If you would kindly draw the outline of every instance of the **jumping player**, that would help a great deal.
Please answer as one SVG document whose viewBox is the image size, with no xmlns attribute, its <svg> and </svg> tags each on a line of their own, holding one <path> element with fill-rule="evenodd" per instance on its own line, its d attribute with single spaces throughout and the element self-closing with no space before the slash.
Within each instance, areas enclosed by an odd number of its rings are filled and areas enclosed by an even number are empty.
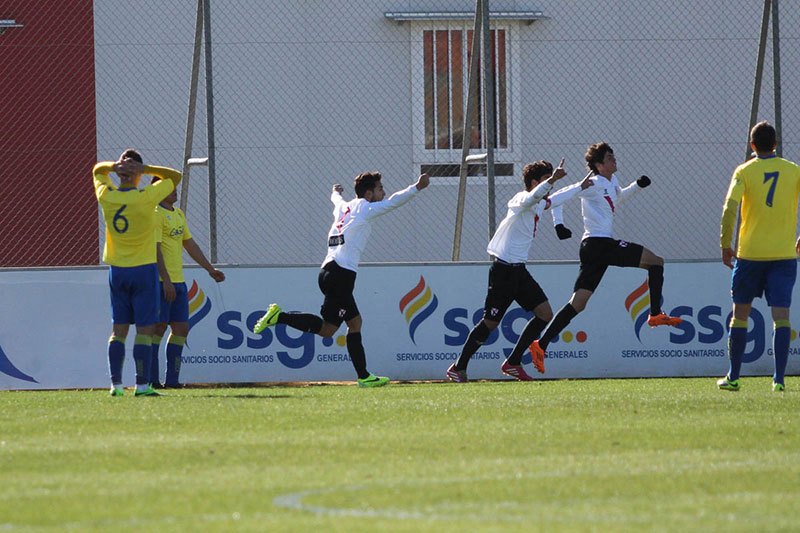
<svg viewBox="0 0 800 533">
<path fill-rule="evenodd" d="M 776 392 L 785 391 L 784 376 L 788 360 L 791 331 L 789 319 L 791 299 L 797 271 L 797 256 L 800 252 L 800 239 L 795 240 L 800 184 L 800 167 L 795 163 L 776 156 L 777 140 L 775 128 L 765 120 L 751 128 L 750 141 L 756 156 L 735 169 L 726 198 L 722 215 L 720 243 L 723 263 L 733 269 L 731 288 L 733 313 L 729 330 L 729 351 L 730 365 L 728 374 L 716 382 L 720 389 L 735 391 L 740 390 L 740 370 L 747 339 L 747 326 L 753 299 L 764 294 L 771 309 L 774 327 L 773 346 L 775 365 L 772 387 Z M 736 254 L 731 246 L 737 211 L 741 202 L 741 221 Z"/>
<path fill-rule="evenodd" d="M 664 260 L 642 245 L 615 239 L 613 232 L 613 219 L 617 206 L 637 191 L 650 185 L 651 181 L 647 176 L 642 176 L 623 190 L 616 176 L 617 166 L 614 153 L 609 144 L 603 142 L 589 146 L 585 156 L 588 168 L 595 175 L 590 178 L 594 186 L 582 189 L 577 183 L 555 194 L 580 195 L 585 232 L 580 246 L 580 268 L 571 299 L 556 315 L 537 341 L 533 342 L 530 347 L 534 364 L 541 363 L 543 372 L 543 361 L 548 345 L 586 305 L 609 266 L 638 267 L 648 271 L 648 284 L 650 295 L 650 313 L 648 324 L 652 327 L 664 325 L 675 326 L 681 323 L 682 319 L 664 314 L 661 309 Z M 554 221 L 559 222 L 560 212 L 554 212 Z"/>
<path fill-rule="evenodd" d="M 128 148 L 115 162 L 99 162 L 94 166 L 93 175 L 96 198 L 101 206 L 106 227 L 103 261 L 110 265 L 109 276 L 113 330 L 109 343 L 108 354 L 112 396 L 123 396 L 122 371 L 125 354 L 125 340 L 131 323 L 135 323 L 137 332 L 133 352 L 136 369 L 136 396 L 159 395 L 149 384 L 151 341 L 159 310 L 158 273 L 156 261 L 156 205 L 174 190 L 181 178 L 181 173 L 173 169 L 143 164 L 141 153 Z M 160 182 L 138 190 L 142 174 L 150 174 L 163 178 Z M 120 186 L 115 188 L 108 176 L 113 170 L 120 178 Z"/>
<path fill-rule="evenodd" d="M 467 371 L 468 362 L 497 326 L 511 303 L 516 300 L 523 309 L 534 312 L 534 317 L 527 323 L 507 360 L 501 366 L 501 371 L 521 381 L 534 380 L 525 371 L 521 362 L 522 354 L 552 318 L 552 311 L 544 292 L 525 267 L 540 217 L 546 209 L 558 205 L 561 199 L 546 198 L 554 183 L 566 175 L 563 159 L 554 171 L 551 162 L 539 161 L 526 165 L 523 170 L 524 190 L 514 195 L 508 203 L 508 211 L 489 243 L 487 250 L 492 259 L 483 317 L 470 332 L 458 360 L 447 369 L 446 374 L 451 382 L 462 383 L 468 382 Z M 568 238 L 572 233 L 561 224 L 557 229 L 560 238 Z M 592 185 L 588 178 L 580 185 L 585 188 Z M 561 195 L 565 200 L 569 195 Z"/>
<path fill-rule="evenodd" d="M 286 313 L 275 303 L 271 304 L 266 313 L 256 324 L 253 331 L 259 333 L 268 327 L 280 322 L 296 329 L 326 337 L 332 337 L 343 321 L 347 324 L 346 346 L 357 375 L 359 387 L 374 387 L 386 385 L 390 380 L 386 377 L 378 377 L 367 371 L 366 359 L 361 337 L 362 320 L 353 295 L 355 280 L 361 254 L 365 248 L 375 218 L 403 205 L 429 185 L 429 175 L 421 174 L 416 183 L 384 200 L 386 194 L 378 172 L 366 172 L 357 176 L 354 181 L 355 194 L 357 198 L 348 202 L 342 198 L 343 186 L 335 184 L 331 195 L 334 220 L 328 234 L 328 251 L 318 277 L 318 283 L 324 297 L 319 316 L 307 313 Z"/>
<path fill-rule="evenodd" d="M 158 268 L 161 281 L 159 322 L 155 326 L 155 330 L 152 339 L 152 353 L 150 371 L 150 382 L 156 387 L 160 386 L 159 365 L 159 351 L 160 343 L 168 325 L 171 331 L 166 344 L 166 374 L 164 387 L 169 388 L 181 387 L 179 379 L 182 352 L 189 330 L 188 320 L 189 316 L 188 293 L 183 270 L 182 251 L 186 250 L 190 257 L 208 272 L 209 276 L 217 282 L 225 281 L 225 273 L 213 267 L 191 235 L 184 212 L 174 205 L 178 198 L 176 189 L 156 206 L 157 222 L 157 250 Z M 153 184 L 160 178 L 154 177 Z"/>
</svg>

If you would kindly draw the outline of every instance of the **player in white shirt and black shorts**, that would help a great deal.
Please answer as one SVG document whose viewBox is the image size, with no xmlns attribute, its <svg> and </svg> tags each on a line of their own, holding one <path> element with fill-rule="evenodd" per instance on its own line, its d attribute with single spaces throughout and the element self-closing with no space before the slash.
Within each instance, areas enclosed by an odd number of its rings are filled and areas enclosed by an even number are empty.
<svg viewBox="0 0 800 533">
<path fill-rule="evenodd" d="M 446 374 L 451 381 L 459 383 L 467 382 L 467 366 L 470 359 L 497 326 L 512 302 L 516 300 L 524 310 L 534 312 L 534 317 L 527 323 L 509 357 L 501 366 L 501 371 L 521 381 L 534 380 L 525 371 L 521 362 L 522 354 L 552 318 L 552 312 L 545 293 L 526 268 L 529 251 L 535 236 L 539 220 L 544 211 L 555 205 L 560 205 L 560 199 L 546 198 L 554 183 L 566 175 L 562 163 L 554 170 L 548 161 L 540 161 L 526 165 L 523 171 L 524 190 L 516 194 L 508 203 L 507 215 L 499 225 L 487 248 L 493 262 L 489 272 L 488 290 L 484 307 L 484 316 L 472 330 L 469 335 L 458 360 L 447 369 Z M 557 229 L 560 238 L 567 238 L 572 234 L 561 224 Z"/>
<path fill-rule="evenodd" d="M 642 268 L 648 270 L 648 285 L 650 293 L 650 316 L 647 323 L 652 327 L 664 325 L 675 326 L 681 323 L 682 319 L 664 314 L 661 309 L 664 260 L 642 245 L 615 239 L 613 233 L 613 218 L 617 206 L 636 192 L 650 185 L 651 181 L 647 176 L 642 176 L 627 187 L 622 188 L 615 174 L 617 167 L 614 153 L 609 144 L 603 142 L 589 146 L 585 155 L 588 168 L 595 175 L 590 178 L 594 185 L 586 190 L 573 185 L 555 193 L 580 197 L 585 230 L 580 249 L 580 271 L 574 286 L 574 292 L 569 302 L 559 311 L 538 340 L 531 343 L 530 350 L 534 360 L 543 360 L 548 345 L 586 305 L 609 266 Z M 561 214 L 559 209 L 552 214 L 556 223 L 560 222 Z"/>
<path fill-rule="evenodd" d="M 271 304 L 265 314 L 255 325 L 254 332 L 258 333 L 277 323 L 282 323 L 298 330 L 317 334 L 323 337 L 332 337 L 344 321 L 347 325 L 346 346 L 357 375 L 359 386 L 368 387 L 382 386 L 390 382 L 389 378 L 376 376 L 367 371 L 365 354 L 361 337 L 362 320 L 353 295 L 355 281 L 359 262 L 369 236 L 374 218 L 387 213 L 411 200 L 417 193 L 429 185 L 429 175 L 421 174 L 416 183 L 384 200 L 386 195 L 379 172 L 366 172 L 357 176 L 354 181 L 354 187 L 357 198 L 348 202 L 342 198 L 343 188 L 339 183 L 333 186 L 331 200 L 334 205 L 334 220 L 328 234 L 328 251 L 318 277 L 318 285 L 324 296 L 319 316 L 307 313 L 283 312 L 277 304 Z"/>
</svg>

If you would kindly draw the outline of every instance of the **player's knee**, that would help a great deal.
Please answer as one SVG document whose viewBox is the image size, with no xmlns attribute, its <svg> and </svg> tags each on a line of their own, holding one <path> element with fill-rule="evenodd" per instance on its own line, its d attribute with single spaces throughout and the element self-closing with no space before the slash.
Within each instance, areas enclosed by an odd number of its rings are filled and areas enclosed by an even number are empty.
<svg viewBox="0 0 800 533">
<path fill-rule="evenodd" d="M 325 322 L 319 332 L 320 337 L 328 338 L 333 337 L 337 330 L 338 330 L 338 326 Z"/>
<path fill-rule="evenodd" d="M 647 268 L 655 266 L 659 266 L 663 267 L 664 263 L 663 257 L 657 255 L 651 251 L 645 248 L 641 261 L 641 267 Z"/>
<path fill-rule="evenodd" d="M 496 329 L 499 324 L 499 322 L 494 320 L 483 318 L 482 321 L 486 328 L 490 331 Z"/>
<path fill-rule="evenodd" d="M 553 312 L 549 306 L 545 309 L 537 310 L 534 315 L 541 320 L 549 323 L 553 317 Z"/>
<path fill-rule="evenodd" d="M 581 313 L 585 308 L 588 302 L 588 298 L 573 298 L 570 302 L 570 304 L 577 313 Z"/>
</svg>

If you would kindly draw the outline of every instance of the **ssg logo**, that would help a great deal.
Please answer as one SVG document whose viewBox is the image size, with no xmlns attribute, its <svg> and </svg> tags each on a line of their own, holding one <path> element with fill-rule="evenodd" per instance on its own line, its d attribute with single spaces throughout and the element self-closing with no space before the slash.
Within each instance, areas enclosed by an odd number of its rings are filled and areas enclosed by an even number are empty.
<svg viewBox="0 0 800 533">
<path fill-rule="evenodd" d="M 634 330 L 637 338 L 641 343 L 640 334 L 641 329 L 647 320 L 650 302 L 650 298 L 647 281 L 645 281 L 637 288 L 633 292 L 629 294 L 625 300 L 625 309 L 630 312 L 631 319 L 634 323 Z"/>
<path fill-rule="evenodd" d="M 189 315 L 190 313 L 188 324 L 190 330 L 199 322 L 208 315 L 212 307 L 211 301 L 199 287 L 195 279 L 193 281 L 190 290 L 188 291 L 189 309 Z"/>
<path fill-rule="evenodd" d="M 669 342 L 674 345 L 687 345 L 692 344 L 713 345 L 725 342 L 732 313 L 716 305 L 706 305 L 697 308 L 687 305 L 679 305 L 670 310 L 668 314 L 682 318 L 684 322 L 673 328 L 669 328 Z M 760 358 L 765 353 L 771 334 L 771 323 L 753 306 L 748 323 L 747 344 L 742 359 L 744 363 L 750 363 Z M 639 338 L 641 329 L 647 321 L 650 300 L 646 281 L 629 294 L 625 300 L 625 307 L 630 313 L 637 339 Z M 791 335 L 793 341 L 796 337 L 796 333 L 793 329 Z"/>
<path fill-rule="evenodd" d="M 424 277 L 420 276 L 419 282 L 416 286 L 403 296 L 399 303 L 399 310 L 404 316 L 409 328 L 409 336 L 415 345 L 415 333 L 420 324 L 428 318 L 438 308 L 438 300 L 436 296 L 425 282 Z"/>
</svg>

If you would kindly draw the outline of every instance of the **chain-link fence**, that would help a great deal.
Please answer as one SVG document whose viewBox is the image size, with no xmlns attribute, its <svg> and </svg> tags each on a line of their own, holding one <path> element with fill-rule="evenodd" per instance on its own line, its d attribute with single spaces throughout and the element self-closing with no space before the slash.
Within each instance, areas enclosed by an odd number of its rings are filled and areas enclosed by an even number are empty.
<svg viewBox="0 0 800 533">
<path fill-rule="evenodd" d="M 436 176 L 431 186 L 410 203 L 378 220 L 363 261 L 448 261 L 452 252 L 461 145 L 467 137 L 475 146 L 484 141 L 482 120 L 465 136 L 463 123 L 474 0 L 364 0 L 352 2 L 209 0 L 212 56 L 217 249 L 218 262 L 245 264 L 312 264 L 321 262 L 331 221 L 330 188 L 340 182 L 352 198 L 352 177 L 369 169 L 383 172 L 385 189 L 393 192 L 411 184 L 422 170 Z M 744 158 L 764 3 L 750 0 L 710 1 L 491 0 L 492 52 L 496 94 L 496 221 L 505 216 L 505 202 L 521 188 L 521 170 L 528 161 L 566 157 L 567 185 L 585 176 L 583 155 L 588 144 L 607 140 L 615 150 L 623 185 L 646 173 L 654 184 L 616 211 L 617 237 L 642 243 L 669 260 L 715 259 L 718 255 L 719 214 L 731 172 Z M 0 36 L 1 129 L 0 146 L 2 266 L 45 264 L 97 264 L 102 230 L 90 185 L 91 162 L 116 158 L 127 146 L 141 149 L 147 162 L 182 168 L 197 2 L 182 0 L 135 0 L 124 3 L 71 0 L 59 3 L 14 1 L 0 15 L 25 24 Z M 800 57 L 798 4 L 780 2 L 783 157 L 800 160 L 799 94 L 792 80 Z M 477 166 L 468 181 L 460 260 L 485 260 L 488 236 L 486 179 Z M 566 221 L 576 235 L 560 242 L 545 219 L 530 254 L 533 260 L 575 260 L 582 226 L 578 201 L 565 205 Z M 191 171 L 187 215 L 195 240 L 209 250 L 209 170 L 198 166 Z M 206 56 L 201 57 L 193 156 L 207 155 Z M 772 48 L 766 54 L 759 119 L 774 120 Z M 90 102 L 96 110 L 96 153 L 88 157 L 83 141 Z M 50 83 L 55 75 L 53 93 L 32 96 L 32 88 Z M 74 213 L 53 213 L 53 206 L 74 205 Z M 92 12 L 90 16 L 64 23 L 64 16 Z M 54 241 L 47 223 L 65 229 Z M 81 93 L 92 76 L 96 81 L 90 95 Z M 60 189 L 65 175 L 71 175 L 69 192 Z M 29 119 L 27 103 L 41 113 Z M 60 68 L 39 72 L 52 62 Z"/>
</svg>

